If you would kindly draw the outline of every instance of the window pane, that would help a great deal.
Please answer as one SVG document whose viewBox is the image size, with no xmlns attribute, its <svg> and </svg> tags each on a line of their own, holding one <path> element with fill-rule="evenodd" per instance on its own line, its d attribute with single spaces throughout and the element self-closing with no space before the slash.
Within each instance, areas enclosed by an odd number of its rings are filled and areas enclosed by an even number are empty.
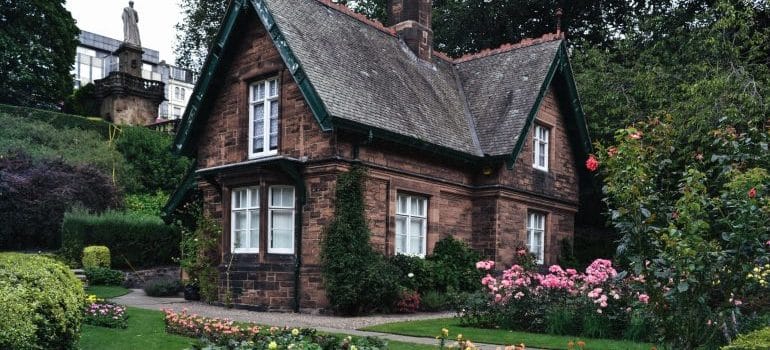
<svg viewBox="0 0 770 350">
<path fill-rule="evenodd" d="M 259 244 L 259 240 L 258 236 L 259 232 L 259 211 L 250 211 L 250 232 L 249 230 L 250 238 L 250 248 L 258 248 Z"/>
<path fill-rule="evenodd" d="M 255 208 L 255 207 L 259 207 L 259 192 L 258 188 L 252 188 L 254 189 L 250 189 L 251 198 L 250 207 Z"/>
<path fill-rule="evenodd" d="M 264 104 L 260 103 L 254 105 L 253 110 L 253 116 L 254 130 L 255 136 L 264 134 Z"/>
<path fill-rule="evenodd" d="M 277 96 L 278 92 L 277 91 L 277 80 L 273 80 L 269 82 L 270 88 L 270 96 L 272 97 Z"/>
<path fill-rule="evenodd" d="M 237 191 L 233 191 L 233 192 L 232 199 L 233 197 L 232 209 L 236 209 L 241 207 L 240 196 L 241 191 L 235 190 Z"/>
<path fill-rule="evenodd" d="M 402 216 L 397 216 L 396 221 L 396 253 L 407 253 L 406 248 L 406 226 L 407 219 Z"/>
<path fill-rule="evenodd" d="M 288 207 L 293 207 L 293 205 L 294 189 L 286 187 L 282 189 L 282 202 L 283 206 Z"/>
<path fill-rule="evenodd" d="M 417 255 L 422 255 L 422 243 L 419 236 L 410 236 L 409 241 L 410 246 L 408 247 L 410 248 L 408 253 L 410 254 Z"/>
<path fill-rule="evenodd" d="M 243 248 L 243 244 L 242 233 L 244 231 L 235 231 L 234 230 L 232 240 L 233 238 L 233 247 L 236 248 Z"/>
<path fill-rule="evenodd" d="M 276 100 L 272 101 L 270 101 L 270 113 L 271 119 L 273 118 L 277 118 L 279 110 L 278 101 Z"/>
<path fill-rule="evenodd" d="M 397 213 L 402 214 L 406 214 L 407 212 L 407 203 L 408 197 L 403 195 L 398 195 Z"/>
<path fill-rule="evenodd" d="M 256 85 L 255 99 L 258 100 L 263 100 L 265 96 L 265 88 L 264 84 L 260 83 L 261 84 Z"/>
<path fill-rule="evenodd" d="M 271 212 L 272 235 L 271 244 L 271 248 L 292 248 L 293 216 L 291 211 L 280 211 L 276 210 Z"/>
<path fill-rule="evenodd" d="M 247 213 L 242 211 L 239 211 L 234 213 L 234 229 L 237 231 L 243 230 L 248 228 L 247 217 Z"/>
<path fill-rule="evenodd" d="M 413 237 L 422 235 L 423 226 L 424 222 L 424 219 L 416 218 L 411 218 L 410 222 L 409 231 L 409 235 Z"/>
</svg>

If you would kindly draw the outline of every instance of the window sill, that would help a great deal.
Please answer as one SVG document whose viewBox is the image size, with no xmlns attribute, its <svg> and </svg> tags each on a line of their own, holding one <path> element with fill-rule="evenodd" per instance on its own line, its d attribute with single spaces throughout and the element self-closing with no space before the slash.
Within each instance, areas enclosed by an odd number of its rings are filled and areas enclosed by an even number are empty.
<svg viewBox="0 0 770 350">
<path fill-rule="evenodd" d="M 272 150 L 268 152 L 252 153 L 249 154 L 249 159 L 256 159 L 263 158 L 271 156 L 274 156 L 278 154 L 278 151 L 276 150 Z"/>
<path fill-rule="evenodd" d="M 543 172 L 548 173 L 549 171 L 550 170 L 546 167 L 542 167 L 534 165 L 533 164 L 533 169 Z"/>
<path fill-rule="evenodd" d="M 273 250 L 268 250 L 268 254 L 283 255 L 291 255 L 295 254 L 294 249 L 275 249 Z"/>
<path fill-rule="evenodd" d="M 239 249 L 237 250 L 231 250 L 230 254 L 257 254 L 260 252 L 257 250 L 247 250 Z"/>
</svg>

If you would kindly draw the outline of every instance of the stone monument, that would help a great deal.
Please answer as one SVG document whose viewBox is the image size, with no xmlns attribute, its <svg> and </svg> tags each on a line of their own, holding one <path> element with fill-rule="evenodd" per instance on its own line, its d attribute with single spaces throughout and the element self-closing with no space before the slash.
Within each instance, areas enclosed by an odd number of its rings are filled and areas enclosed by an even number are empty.
<svg viewBox="0 0 770 350">
<path fill-rule="evenodd" d="M 122 15 L 124 38 L 123 42 L 115 52 L 119 59 L 118 70 L 111 72 L 106 78 L 95 81 L 97 97 L 101 100 L 101 116 L 115 124 L 146 125 L 154 123 L 158 113 L 158 106 L 165 98 L 164 83 L 142 78 L 142 51 L 138 25 L 138 14 L 134 7 L 134 2 L 129 0 L 129 6 L 124 8 Z"/>
</svg>

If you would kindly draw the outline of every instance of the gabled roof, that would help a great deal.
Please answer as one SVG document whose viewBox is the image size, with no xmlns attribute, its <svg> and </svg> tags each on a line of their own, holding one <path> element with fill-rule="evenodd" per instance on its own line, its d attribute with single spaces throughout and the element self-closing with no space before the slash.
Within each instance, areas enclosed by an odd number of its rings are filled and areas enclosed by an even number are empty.
<svg viewBox="0 0 770 350">
<path fill-rule="evenodd" d="M 419 60 L 391 30 L 325 0 L 233 0 L 184 116 L 175 143 L 175 151 L 189 154 L 196 148 L 192 141 L 199 127 L 205 123 L 206 110 L 212 96 L 207 96 L 207 91 L 216 85 L 213 78 L 222 68 L 219 63 L 231 45 L 233 28 L 243 23 L 242 11 L 254 11 L 268 32 L 323 130 L 334 128 L 354 128 L 404 143 L 426 146 L 439 153 L 449 153 L 480 161 L 486 157 L 505 157 L 511 165 L 521 148 L 522 138 L 535 116 L 541 101 L 555 77 L 566 87 L 568 109 L 578 130 L 579 150 L 588 153 L 590 149 L 590 143 L 578 97 L 575 89 L 564 43 L 560 36 L 552 35 L 540 39 L 464 57 L 454 60 L 437 53 L 431 63 Z"/>
</svg>

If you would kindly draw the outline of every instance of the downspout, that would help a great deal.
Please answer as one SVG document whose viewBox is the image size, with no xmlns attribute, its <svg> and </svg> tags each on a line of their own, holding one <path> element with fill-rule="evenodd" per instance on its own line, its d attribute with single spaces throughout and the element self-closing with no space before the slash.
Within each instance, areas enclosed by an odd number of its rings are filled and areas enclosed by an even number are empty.
<svg viewBox="0 0 770 350">
<path fill-rule="evenodd" d="M 302 213 L 306 199 L 305 191 L 303 190 L 298 197 L 299 210 L 296 211 L 295 220 L 295 239 L 296 245 L 295 254 L 295 269 L 294 274 L 295 278 L 294 285 L 294 312 L 296 313 L 300 312 L 300 303 L 301 299 L 300 295 L 301 291 L 300 284 L 300 277 L 302 262 Z M 298 184 L 297 188 L 303 188 L 300 183 L 302 179 L 297 179 Z"/>
</svg>

